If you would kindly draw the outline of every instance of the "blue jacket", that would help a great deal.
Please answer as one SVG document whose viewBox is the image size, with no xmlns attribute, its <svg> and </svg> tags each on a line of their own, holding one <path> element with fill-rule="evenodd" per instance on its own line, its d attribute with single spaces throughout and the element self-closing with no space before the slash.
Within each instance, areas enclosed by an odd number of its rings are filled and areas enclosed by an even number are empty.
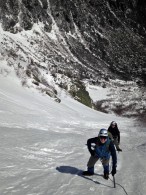
<svg viewBox="0 0 146 195">
<path fill-rule="evenodd" d="M 87 143 L 88 149 L 92 156 L 93 155 L 94 155 L 98 157 L 98 158 L 102 158 L 109 159 L 111 154 L 112 157 L 113 165 L 113 167 L 116 167 L 117 161 L 117 157 L 115 148 L 113 142 L 108 138 L 106 142 L 103 145 L 100 141 L 99 137 L 94 137 L 96 138 L 91 138 L 87 140 Z M 93 145 L 94 143 L 94 147 Z"/>
</svg>

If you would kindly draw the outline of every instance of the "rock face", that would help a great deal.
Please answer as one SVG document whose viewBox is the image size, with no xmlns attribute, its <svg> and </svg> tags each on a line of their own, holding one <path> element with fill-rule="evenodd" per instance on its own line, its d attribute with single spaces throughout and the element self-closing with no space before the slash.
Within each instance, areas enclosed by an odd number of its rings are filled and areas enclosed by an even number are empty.
<svg viewBox="0 0 146 195">
<path fill-rule="evenodd" d="M 15 26 L 18 22 L 24 30 L 30 30 L 32 27 L 34 23 L 38 23 L 40 21 L 44 21 L 45 26 L 46 30 L 50 31 L 52 21 L 51 20 L 47 12 L 48 5 L 47 1 L 31 0 L 33 1 L 25 0 L 20 1 L 16 0 L 10 0 L 6 1 L 2 0 L 1 3 L 0 10 L 1 8 L 1 18 L 4 30 L 15 32 L 14 29 Z M 47 24 L 48 22 L 48 26 Z"/>
<path fill-rule="evenodd" d="M 54 58 L 61 63 L 57 63 L 59 69 L 62 65 L 73 69 L 77 69 L 80 73 L 85 72 L 86 76 L 96 78 L 105 75 L 110 78 L 117 78 L 117 77 L 128 80 L 142 80 L 146 83 L 146 51 L 145 47 L 146 43 L 146 2 L 143 0 L 70 0 L 11 0 L 0 0 L 0 16 L 3 29 L 12 33 L 17 33 L 22 30 L 31 30 L 34 24 L 43 24 L 44 33 L 51 33 L 55 26 L 56 30 L 55 33 L 58 43 L 54 45 L 59 51 L 61 46 L 67 54 L 65 58 L 58 54 L 54 54 Z"/>
</svg>

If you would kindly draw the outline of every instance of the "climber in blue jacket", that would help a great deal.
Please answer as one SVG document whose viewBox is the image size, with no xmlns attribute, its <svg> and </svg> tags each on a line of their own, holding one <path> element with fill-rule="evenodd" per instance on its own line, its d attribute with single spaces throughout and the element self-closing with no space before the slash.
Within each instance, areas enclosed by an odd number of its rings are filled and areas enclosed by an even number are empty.
<svg viewBox="0 0 146 195">
<path fill-rule="evenodd" d="M 113 161 L 112 168 L 112 172 L 111 172 L 113 176 L 116 174 L 117 158 L 116 151 L 114 145 L 112 141 L 108 136 L 108 133 L 106 129 L 101 129 L 98 135 L 98 137 L 88 139 L 87 142 L 87 146 L 89 151 L 91 155 L 87 164 L 87 171 L 83 171 L 83 175 L 86 176 L 90 176 L 94 174 L 94 166 L 96 162 L 100 159 L 102 163 L 104 171 L 104 178 L 107 179 L 109 178 L 109 164 L 110 156 L 112 156 L 112 163 Z"/>
</svg>

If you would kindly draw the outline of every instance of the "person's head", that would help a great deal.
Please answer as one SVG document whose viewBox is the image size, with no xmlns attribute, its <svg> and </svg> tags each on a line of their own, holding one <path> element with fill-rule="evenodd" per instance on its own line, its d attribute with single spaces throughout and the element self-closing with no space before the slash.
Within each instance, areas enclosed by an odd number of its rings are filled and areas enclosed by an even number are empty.
<svg viewBox="0 0 146 195">
<path fill-rule="evenodd" d="M 113 128 L 117 127 L 117 123 L 114 121 L 112 121 L 110 126 Z"/>
<path fill-rule="evenodd" d="M 98 135 L 101 143 L 105 143 L 106 142 L 108 137 L 108 133 L 106 129 L 102 129 L 100 130 Z"/>
</svg>

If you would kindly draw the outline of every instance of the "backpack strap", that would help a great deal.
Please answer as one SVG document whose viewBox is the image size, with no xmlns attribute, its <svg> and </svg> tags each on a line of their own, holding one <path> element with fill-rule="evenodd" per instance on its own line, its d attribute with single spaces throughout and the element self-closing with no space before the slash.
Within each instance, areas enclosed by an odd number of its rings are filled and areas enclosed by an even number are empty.
<svg viewBox="0 0 146 195">
<path fill-rule="evenodd" d="M 106 146 L 108 152 L 109 150 L 109 146 L 111 142 L 111 138 L 110 140 L 109 136 L 106 142 Z"/>
</svg>

